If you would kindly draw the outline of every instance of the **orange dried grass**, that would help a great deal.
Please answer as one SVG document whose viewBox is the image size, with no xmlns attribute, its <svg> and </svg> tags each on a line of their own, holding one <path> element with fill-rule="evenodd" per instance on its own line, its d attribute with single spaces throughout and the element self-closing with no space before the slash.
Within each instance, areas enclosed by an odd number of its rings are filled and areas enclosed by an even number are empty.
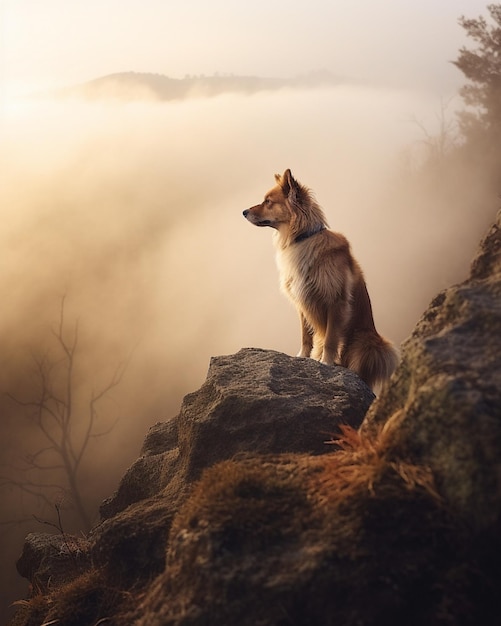
<svg viewBox="0 0 501 626">
<path fill-rule="evenodd" d="M 347 425 L 340 425 L 341 435 L 327 442 L 337 445 L 340 449 L 328 457 L 323 465 L 323 471 L 315 477 L 315 481 L 323 494 L 331 498 L 343 498 L 364 491 L 375 497 L 378 489 L 397 492 L 404 488 L 408 491 L 424 491 L 435 500 L 440 501 L 440 496 L 436 488 L 432 470 L 428 467 L 415 465 L 395 455 L 394 447 L 388 447 L 389 431 L 382 428 L 375 436 L 367 435 Z"/>
</svg>

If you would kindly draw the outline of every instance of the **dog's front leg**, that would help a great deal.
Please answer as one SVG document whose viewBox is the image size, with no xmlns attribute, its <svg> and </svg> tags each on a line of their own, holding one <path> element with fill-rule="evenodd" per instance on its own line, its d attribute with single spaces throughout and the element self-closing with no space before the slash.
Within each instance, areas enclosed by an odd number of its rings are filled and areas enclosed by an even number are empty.
<svg viewBox="0 0 501 626">
<path fill-rule="evenodd" d="M 341 333 L 341 329 L 339 327 L 339 320 L 335 320 L 336 316 L 330 311 L 327 321 L 326 333 L 325 335 L 321 362 L 327 364 L 332 365 L 338 363 L 338 352 Z"/>
<path fill-rule="evenodd" d="M 313 343 L 313 332 L 304 315 L 301 311 L 300 313 L 301 329 L 301 349 L 297 356 L 300 357 L 310 357 L 312 351 Z"/>
</svg>

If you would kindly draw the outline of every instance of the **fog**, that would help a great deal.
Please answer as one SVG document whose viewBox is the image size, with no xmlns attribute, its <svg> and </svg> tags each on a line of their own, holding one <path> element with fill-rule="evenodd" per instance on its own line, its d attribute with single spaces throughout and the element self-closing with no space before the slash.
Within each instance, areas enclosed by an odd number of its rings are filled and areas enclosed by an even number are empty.
<svg viewBox="0 0 501 626">
<path fill-rule="evenodd" d="M 416 119 L 433 134 L 438 128 L 439 100 L 419 93 L 348 86 L 303 91 L 287 90 L 244 96 L 230 95 L 173 102 L 96 102 L 33 100 L 5 104 L 2 117 L 1 172 L 0 292 L 4 297 L 0 315 L 1 391 L 32 399 L 37 390 L 32 358 L 45 353 L 54 354 L 54 336 L 64 295 L 65 333 L 79 324 L 78 363 L 74 385 L 83 398 L 109 381 L 117 364 L 128 358 L 128 366 L 120 384 L 104 399 L 100 419 L 104 430 L 115 423 L 110 433 L 92 443 L 81 471 L 85 497 L 95 520 L 100 501 L 114 490 L 123 471 L 136 458 L 149 425 L 176 415 L 183 395 L 201 386 L 211 357 L 252 346 L 297 353 L 300 331 L 294 310 L 279 292 L 270 230 L 253 228 L 242 216 L 242 210 L 259 202 L 273 183 L 273 175 L 289 167 L 300 181 L 312 188 L 333 229 L 346 234 L 365 273 L 378 329 L 398 344 L 407 337 L 431 298 L 440 290 L 464 278 L 478 241 L 496 212 L 496 199 L 482 193 L 481 183 L 460 173 L 442 188 L 433 181 L 421 186 L 408 182 L 424 137 Z M 54 512 L 10 486 L 4 489 L 1 521 L 29 520 L 24 524 L 0 526 L 5 547 L 4 569 L 10 576 L 5 597 L 12 599 L 17 582 L 14 565 L 25 532 L 47 530 L 29 518 L 35 513 L 51 520 Z M 2 396 L 1 473 L 15 476 L 15 468 L 42 445 L 24 409 Z M 64 515 L 68 530 L 79 530 L 70 509 Z"/>
</svg>

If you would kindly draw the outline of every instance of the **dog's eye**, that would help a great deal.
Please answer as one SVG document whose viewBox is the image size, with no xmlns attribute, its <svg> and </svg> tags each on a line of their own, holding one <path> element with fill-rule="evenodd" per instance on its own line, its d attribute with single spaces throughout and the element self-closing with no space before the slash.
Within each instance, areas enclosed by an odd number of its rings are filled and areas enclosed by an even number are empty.
<svg viewBox="0 0 501 626">
<path fill-rule="evenodd" d="M 272 202 L 270 198 L 265 198 L 264 203 L 265 205 L 269 206 Z"/>
</svg>

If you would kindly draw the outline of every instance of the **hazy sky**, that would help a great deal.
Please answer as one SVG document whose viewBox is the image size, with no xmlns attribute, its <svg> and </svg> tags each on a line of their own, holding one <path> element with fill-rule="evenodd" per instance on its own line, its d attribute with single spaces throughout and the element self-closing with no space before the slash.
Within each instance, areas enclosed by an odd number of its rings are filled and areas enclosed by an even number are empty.
<svg viewBox="0 0 501 626">
<path fill-rule="evenodd" d="M 0 70 L 4 91 L 21 91 L 88 80 L 100 75 L 122 71 L 149 71 L 180 77 L 189 74 L 235 73 L 285 77 L 323 69 L 350 77 L 408 85 L 414 84 L 448 92 L 458 78 L 456 70 L 449 64 L 464 41 L 464 33 L 457 23 L 458 17 L 463 14 L 474 17 L 486 12 L 486 0 L 335 0 L 256 0 L 252 2 L 216 0 L 87 0 L 81 3 L 64 0 L 0 0 L 1 27 Z"/>
</svg>

